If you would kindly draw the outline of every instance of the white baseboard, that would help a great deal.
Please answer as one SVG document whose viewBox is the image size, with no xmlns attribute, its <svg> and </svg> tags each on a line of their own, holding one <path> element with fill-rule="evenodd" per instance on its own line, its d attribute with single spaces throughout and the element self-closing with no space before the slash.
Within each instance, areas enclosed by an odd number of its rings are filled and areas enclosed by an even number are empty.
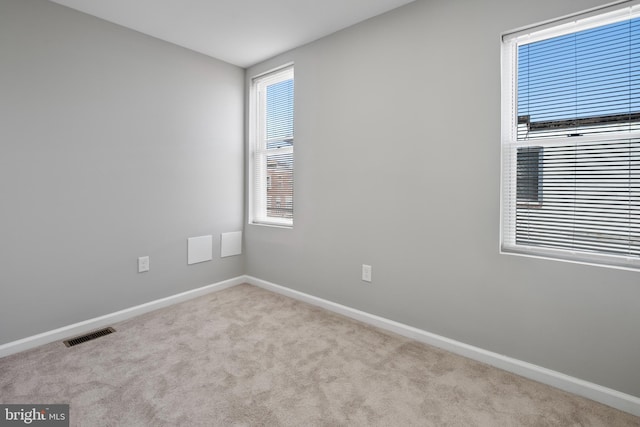
<svg viewBox="0 0 640 427">
<path fill-rule="evenodd" d="M 245 282 L 340 314 L 395 333 L 469 358 L 557 388 L 604 404 L 640 417 L 640 398 L 627 394 L 536 365 L 470 345 L 441 336 L 397 322 L 297 291 L 250 276 L 245 276 Z"/>
<path fill-rule="evenodd" d="M 397 334 L 473 359 L 522 376 L 607 405 L 640 417 L 640 398 L 605 387 L 526 362 L 457 341 L 413 327 L 307 294 L 250 276 L 240 276 L 234 278 L 157 300 L 102 316 L 8 343 L 0 345 L 0 358 L 55 341 L 61 340 L 118 322 L 161 308 L 244 283 L 248 283 L 346 316 Z"/>
<path fill-rule="evenodd" d="M 0 345 L 0 358 L 56 341 L 65 339 L 113 324 L 154 310 L 172 305 L 210 293 L 231 287 L 246 282 L 246 276 L 240 276 L 235 278 L 198 288 L 136 306 L 95 318 L 73 324 L 15 341 Z"/>
</svg>

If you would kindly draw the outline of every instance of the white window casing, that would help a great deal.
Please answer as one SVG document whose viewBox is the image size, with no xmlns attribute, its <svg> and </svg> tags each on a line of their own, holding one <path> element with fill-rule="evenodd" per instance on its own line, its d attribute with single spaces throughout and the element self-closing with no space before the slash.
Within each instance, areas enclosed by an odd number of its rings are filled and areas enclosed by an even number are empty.
<svg viewBox="0 0 640 427">
<path fill-rule="evenodd" d="M 289 227 L 293 227 L 293 195 L 294 105 L 294 72 L 292 64 L 274 71 L 253 78 L 251 88 L 249 137 L 250 141 L 249 194 L 249 223 L 256 224 Z"/>
<path fill-rule="evenodd" d="M 501 218 L 501 252 L 632 269 L 640 269 L 640 9 L 635 2 L 621 2 L 504 35 L 502 42 L 502 87 L 501 137 L 502 151 Z"/>
</svg>

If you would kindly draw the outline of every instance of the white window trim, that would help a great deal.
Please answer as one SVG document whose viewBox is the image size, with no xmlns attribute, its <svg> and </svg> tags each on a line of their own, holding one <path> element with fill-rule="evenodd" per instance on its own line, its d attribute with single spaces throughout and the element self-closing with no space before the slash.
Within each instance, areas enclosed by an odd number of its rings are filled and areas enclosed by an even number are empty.
<svg viewBox="0 0 640 427">
<path fill-rule="evenodd" d="M 526 28 L 503 34 L 502 38 L 501 61 L 501 179 L 500 206 L 500 253 L 521 256 L 635 271 L 640 270 L 640 260 L 634 257 L 579 252 L 561 249 L 546 248 L 534 246 L 515 245 L 515 233 L 511 229 L 511 223 L 515 227 L 515 210 L 508 207 L 516 205 L 516 179 L 505 179 L 507 167 L 513 167 L 518 147 L 551 145 L 557 142 L 557 138 L 517 141 L 517 128 L 517 46 L 613 23 L 640 16 L 640 0 L 624 0 L 607 5 Z M 640 132 L 622 132 L 607 134 L 607 140 L 639 138 Z M 601 135 L 583 135 L 571 140 L 577 143 L 601 139 Z"/>
<path fill-rule="evenodd" d="M 293 219 L 266 217 L 267 196 L 266 161 L 267 151 L 269 155 L 293 153 L 293 147 L 285 147 L 266 150 L 265 143 L 264 126 L 259 122 L 265 117 L 264 110 L 264 104 L 258 87 L 265 87 L 276 82 L 294 77 L 294 66 L 292 62 L 264 73 L 254 76 L 251 80 L 249 110 L 249 133 L 250 151 L 248 173 L 249 182 L 248 213 L 248 223 L 254 225 L 271 226 L 285 228 L 293 228 Z M 263 162 L 260 157 L 265 158 Z"/>
<path fill-rule="evenodd" d="M 617 22 L 631 18 L 637 17 L 640 13 L 640 0 L 622 0 L 609 4 L 544 22 L 505 33 L 501 36 L 504 42 L 509 42 L 513 40 L 517 40 L 522 44 L 532 43 L 544 39 L 555 37 Z"/>
</svg>

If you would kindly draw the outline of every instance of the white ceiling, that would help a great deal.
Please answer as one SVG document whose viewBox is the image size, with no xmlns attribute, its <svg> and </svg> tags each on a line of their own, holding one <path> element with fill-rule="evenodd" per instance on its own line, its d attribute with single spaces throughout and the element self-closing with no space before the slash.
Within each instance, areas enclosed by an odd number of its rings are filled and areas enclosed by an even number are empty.
<svg viewBox="0 0 640 427">
<path fill-rule="evenodd" d="M 228 62 L 243 67 L 247 67 L 276 55 L 413 1 L 409 0 L 100 0 L 50 0 L 55 2 L 103 19 Z"/>
</svg>

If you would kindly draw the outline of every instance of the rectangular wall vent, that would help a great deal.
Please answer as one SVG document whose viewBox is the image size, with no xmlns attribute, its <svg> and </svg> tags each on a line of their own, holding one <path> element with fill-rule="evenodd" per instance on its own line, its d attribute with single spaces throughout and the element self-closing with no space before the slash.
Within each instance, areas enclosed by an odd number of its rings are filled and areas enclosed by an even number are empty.
<svg viewBox="0 0 640 427">
<path fill-rule="evenodd" d="M 116 331 L 112 327 L 109 327 L 96 331 L 77 337 L 64 341 L 64 343 L 67 347 L 71 347 L 81 343 L 95 339 L 115 332 Z"/>
</svg>

